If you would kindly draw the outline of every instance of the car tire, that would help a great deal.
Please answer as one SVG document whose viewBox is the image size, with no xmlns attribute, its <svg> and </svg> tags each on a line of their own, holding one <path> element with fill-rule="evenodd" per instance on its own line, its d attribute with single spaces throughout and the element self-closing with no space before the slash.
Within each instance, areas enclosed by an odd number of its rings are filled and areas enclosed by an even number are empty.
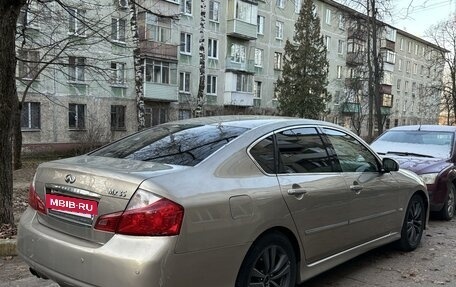
<svg viewBox="0 0 456 287">
<path fill-rule="evenodd" d="M 416 249 L 420 243 L 421 239 L 424 229 L 426 217 L 426 210 L 423 199 L 419 194 L 413 195 L 408 204 L 403 223 L 401 231 L 401 239 L 397 242 L 399 248 L 403 251 L 412 251 Z"/>
<path fill-rule="evenodd" d="M 296 286 L 296 256 L 293 247 L 287 237 L 278 232 L 273 232 L 260 237 L 252 246 L 244 259 L 237 277 L 235 287 L 245 287 L 252 286 L 257 283 L 261 286 L 269 286 L 292 287 Z"/>
<path fill-rule="evenodd" d="M 448 190 L 449 190 L 447 198 L 443 207 L 439 212 L 439 216 L 441 219 L 449 221 L 450 220 L 454 217 L 455 209 L 455 204 L 456 188 L 455 186 L 452 182 L 449 186 Z"/>
</svg>

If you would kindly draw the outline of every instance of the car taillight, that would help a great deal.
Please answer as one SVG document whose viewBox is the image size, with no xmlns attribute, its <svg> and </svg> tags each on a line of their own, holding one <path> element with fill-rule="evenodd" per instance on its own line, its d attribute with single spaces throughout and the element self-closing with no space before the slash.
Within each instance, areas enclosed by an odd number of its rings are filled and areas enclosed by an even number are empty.
<svg viewBox="0 0 456 287">
<path fill-rule="evenodd" d="M 36 210 L 44 214 L 47 214 L 46 209 L 44 201 L 40 198 L 36 191 L 35 186 L 35 177 L 30 185 L 28 196 L 28 202 L 31 207 Z"/>
<path fill-rule="evenodd" d="M 118 233 L 119 234 L 143 236 L 170 236 L 179 234 L 183 219 L 184 212 L 184 208 L 180 205 L 168 199 L 159 197 L 145 190 L 138 190 L 130 201 L 124 212 L 118 212 L 104 215 L 99 217 L 94 228 L 99 230 Z"/>
</svg>

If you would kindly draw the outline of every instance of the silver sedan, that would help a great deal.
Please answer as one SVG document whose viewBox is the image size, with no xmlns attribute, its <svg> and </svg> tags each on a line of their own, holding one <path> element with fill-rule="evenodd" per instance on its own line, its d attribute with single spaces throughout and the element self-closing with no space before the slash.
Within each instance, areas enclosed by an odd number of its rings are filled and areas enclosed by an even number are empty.
<svg viewBox="0 0 456 287">
<path fill-rule="evenodd" d="M 18 237 L 18 253 L 30 265 L 32 273 L 40 277 L 52 279 L 62 286 L 120 286 L 277 287 L 290 287 L 349 259 L 378 246 L 392 242 L 405 251 L 411 251 L 418 247 L 428 218 L 429 202 L 425 184 L 414 173 L 399 169 L 396 161 L 386 158 L 380 159 L 362 140 L 347 130 L 331 123 L 302 119 L 246 116 L 201 118 L 164 124 L 132 135 L 83 156 L 49 162 L 39 166 L 29 192 L 29 207 L 21 218 Z"/>
</svg>

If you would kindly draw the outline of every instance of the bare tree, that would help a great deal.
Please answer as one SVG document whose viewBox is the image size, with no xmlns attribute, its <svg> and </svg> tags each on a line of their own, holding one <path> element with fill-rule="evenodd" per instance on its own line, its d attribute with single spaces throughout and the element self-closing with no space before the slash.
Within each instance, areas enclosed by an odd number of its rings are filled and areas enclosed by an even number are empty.
<svg viewBox="0 0 456 287">
<path fill-rule="evenodd" d="M 456 115 L 454 111 L 456 110 L 456 24 L 455 15 L 454 15 L 429 28 L 426 32 L 426 36 L 438 47 L 432 51 L 428 51 L 426 57 L 428 64 L 425 72 L 427 77 L 431 78 L 431 83 L 425 87 L 425 95 L 432 96 L 437 94 L 441 94 L 443 99 L 442 104 L 447 116 L 446 124 L 454 123 L 456 120 Z M 451 115 L 454 119 L 449 119 Z M 445 70 L 445 76 L 442 75 Z"/>
<path fill-rule="evenodd" d="M 199 117 L 202 113 L 202 109 L 205 97 L 205 96 L 206 64 L 205 40 L 205 35 L 206 13 L 206 4 L 205 0 L 201 0 L 200 10 L 201 8 L 200 17 L 200 28 L 199 51 L 199 72 L 200 72 L 198 89 L 197 96 L 196 104 L 195 117 Z"/>
<path fill-rule="evenodd" d="M 10 117 L 18 109 L 18 101 L 16 89 L 16 84 L 14 76 L 16 71 L 15 50 L 15 45 L 16 23 L 19 16 L 21 7 L 25 4 L 25 0 L 6 0 L 0 2 L 0 37 L 2 40 L 0 42 L 0 73 L 0 144 L 1 148 L 0 155 L 0 224 L 9 224 L 14 226 L 14 220 L 12 204 L 13 179 L 12 176 L 12 143 L 11 138 L 14 125 L 14 117 Z"/>
</svg>

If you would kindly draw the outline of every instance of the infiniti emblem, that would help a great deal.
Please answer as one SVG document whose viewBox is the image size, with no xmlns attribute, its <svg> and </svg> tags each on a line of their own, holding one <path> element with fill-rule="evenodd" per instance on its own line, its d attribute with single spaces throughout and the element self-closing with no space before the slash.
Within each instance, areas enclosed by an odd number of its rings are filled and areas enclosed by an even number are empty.
<svg viewBox="0 0 456 287">
<path fill-rule="evenodd" d="M 71 183 L 71 184 L 75 182 L 76 181 L 76 177 L 71 174 L 67 174 L 65 177 L 65 182 L 67 183 Z"/>
</svg>

